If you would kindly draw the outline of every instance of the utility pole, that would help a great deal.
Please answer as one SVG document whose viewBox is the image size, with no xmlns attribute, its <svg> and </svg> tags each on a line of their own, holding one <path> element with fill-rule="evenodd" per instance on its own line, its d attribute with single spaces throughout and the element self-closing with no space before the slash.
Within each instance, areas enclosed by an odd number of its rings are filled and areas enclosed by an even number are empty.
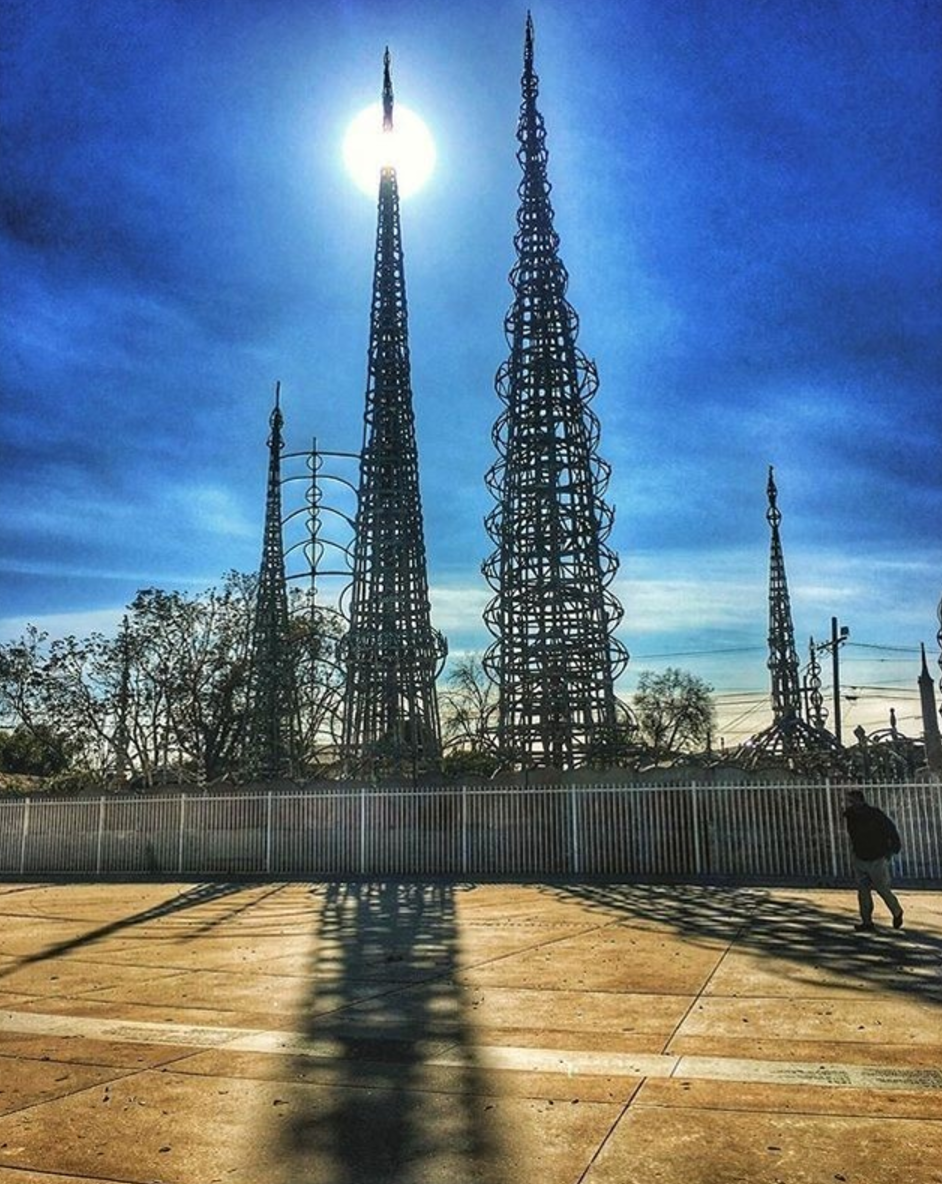
<svg viewBox="0 0 942 1184">
<path fill-rule="evenodd" d="M 842 745 L 842 725 L 841 716 L 840 691 L 839 647 L 847 638 L 850 632 L 849 627 L 845 625 L 839 627 L 837 616 L 831 618 L 831 640 L 822 647 L 830 650 L 832 655 L 833 700 L 834 708 L 834 734 L 838 744 Z"/>
</svg>

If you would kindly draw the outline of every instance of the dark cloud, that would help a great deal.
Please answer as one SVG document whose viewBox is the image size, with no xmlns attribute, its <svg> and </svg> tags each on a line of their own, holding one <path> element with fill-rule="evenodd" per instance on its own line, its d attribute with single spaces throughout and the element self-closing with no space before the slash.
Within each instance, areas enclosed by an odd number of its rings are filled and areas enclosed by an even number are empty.
<svg viewBox="0 0 942 1184">
<path fill-rule="evenodd" d="M 491 549 L 480 523 L 490 504 L 481 479 L 492 459 L 493 373 L 503 358 L 518 174 L 513 136 L 519 101 L 521 11 L 503 0 L 484 5 L 220 0 L 212 5 L 126 0 L 19 5 L 6 0 L 0 54 L 0 272 L 6 316 L 0 328 L 2 496 L 17 509 L 4 528 L 4 554 L 44 576 L 2 578 L 0 611 L 96 606 L 87 576 L 50 583 L 49 569 L 147 574 L 147 583 L 255 564 L 258 543 L 233 527 L 261 513 L 270 386 L 283 380 L 290 446 L 359 447 L 375 213 L 338 172 L 343 123 L 376 95 L 382 47 L 392 44 L 397 95 L 433 122 L 441 160 L 434 185 L 403 208 L 414 384 L 431 573 L 478 586 L 478 562 Z M 585 347 L 601 368 L 602 453 L 615 463 L 616 544 L 625 551 L 687 553 L 695 571 L 728 548 L 753 548 L 763 569 L 765 465 L 778 465 L 790 537 L 825 557 L 853 545 L 938 557 L 938 397 L 942 308 L 942 67 L 938 54 L 942 12 L 917 0 L 754 3 L 731 0 L 632 0 L 574 7 L 553 1 L 537 14 L 537 52 L 559 231 Z M 115 585 L 103 579 L 100 603 L 111 602 Z"/>
</svg>

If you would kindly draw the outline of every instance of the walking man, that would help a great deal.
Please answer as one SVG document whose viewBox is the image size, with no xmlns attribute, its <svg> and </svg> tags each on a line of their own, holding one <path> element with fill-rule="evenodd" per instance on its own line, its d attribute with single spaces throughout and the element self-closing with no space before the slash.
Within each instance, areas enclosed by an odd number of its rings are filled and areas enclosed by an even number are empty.
<svg viewBox="0 0 942 1184">
<path fill-rule="evenodd" d="M 854 927 L 860 931 L 873 931 L 873 890 L 877 892 L 891 912 L 893 928 L 898 930 L 903 924 L 903 909 L 890 887 L 890 858 L 901 850 L 901 841 L 896 827 L 887 814 L 867 803 L 862 790 L 854 789 L 848 792 L 844 815 L 852 847 L 861 922 Z"/>
</svg>

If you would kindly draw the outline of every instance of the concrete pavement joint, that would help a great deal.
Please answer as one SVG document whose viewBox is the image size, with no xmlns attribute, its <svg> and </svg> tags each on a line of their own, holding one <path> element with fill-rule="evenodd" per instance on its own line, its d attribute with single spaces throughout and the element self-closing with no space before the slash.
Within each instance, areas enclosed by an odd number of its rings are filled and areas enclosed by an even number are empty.
<svg viewBox="0 0 942 1184">
<path fill-rule="evenodd" d="M 409 1041 L 410 1059 L 418 1052 L 426 1066 L 464 1068 L 471 1060 L 478 1068 L 568 1075 L 649 1077 L 853 1087 L 884 1090 L 907 1089 L 942 1090 L 942 1069 L 862 1065 L 828 1062 L 794 1062 L 668 1054 L 622 1053 L 506 1046 L 477 1046 L 463 1054 L 439 1040 Z M 69 1036 L 119 1042 L 170 1044 L 189 1047 L 305 1057 L 318 1060 L 342 1060 L 348 1043 L 327 1035 L 312 1039 L 300 1034 L 274 1030 L 224 1028 L 144 1021 L 102 1020 L 85 1017 L 4 1011 L 0 1013 L 0 1031 Z M 373 1029 L 363 1032 L 361 1039 L 394 1042 L 402 1036 Z"/>
<path fill-rule="evenodd" d="M 77 1174 L 69 1172 L 56 1171 L 55 1176 L 63 1180 L 89 1181 L 93 1184 L 141 1184 L 140 1178 L 123 1177 L 119 1178 L 111 1177 L 105 1178 L 98 1175 Z M 16 1173 L 19 1177 L 21 1173 L 27 1180 L 36 1178 L 36 1170 L 30 1167 L 23 1167 L 11 1164 L 4 1164 L 4 1172 L 9 1173 Z"/>
<path fill-rule="evenodd" d="M 696 995 L 674 1028 L 664 1046 L 663 1052 L 665 1053 L 691 1014 L 694 1008 L 702 999 L 707 989 L 742 933 L 751 924 L 755 912 L 747 915 L 730 938 L 706 979 L 701 985 Z"/>
<path fill-rule="evenodd" d="M 663 1059 L 666 1072 L 662 1073 L 649 1072 L 643 1076 L 661 1076 L 672 1077 L 676 1069 L 679 1058 L 667 1056 L 666 1050 L 689 1015 L 692 1009 L 700 998 L 725 958 L 742 929 L 740 925 L 716 962 L 710 974 L 701 986 L 699 991 L 675 1026 L 664 1045 L 664 1049 L 659 1060 Z M 630 1109 L 638 1091 L 633 1091 L 627 1100 L 608 1131 L 598 1145 L 576 1184 L 582 1184 L 595 1163 Z"/>
<path fill-rule="evenodd" d="M 102 1081 L 79 1085 L 72 1089 L 51 1096 L 40 1096 L 28 1102 L 4 1110 L 0 1117 L 5 1118 L 44 1106 L 51 1101 L 57 1102 L 86 1093 L 104 1089 L 114 1083 L 139 1075 L 147 1070 L 139 1068 L 130 1068 L 123 1071 L 118 1069 L 110 1076 Z M 81 1063 L 70 1062 L 70 1064 L 79 1067 L 102 1068 L 105 1066 L 81 1066 Z M 107 1066 L 111 1071 L 117 1067 Z"/>
</svg>

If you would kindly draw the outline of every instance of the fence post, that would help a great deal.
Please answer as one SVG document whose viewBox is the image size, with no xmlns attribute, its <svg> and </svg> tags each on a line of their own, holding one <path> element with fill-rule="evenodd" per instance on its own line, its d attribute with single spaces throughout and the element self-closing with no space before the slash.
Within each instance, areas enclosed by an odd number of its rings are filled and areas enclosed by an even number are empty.
<svg viewBox="0 0 942 1184">
<path fill-rule="evenodd" d="M 467 787 L 462 785 L 461 794 L 461 820 L 460 824 L 461 846 L 461 869 L 462 875 L 467 875 L 468 869 L 468 838 L 467 815 Z"/>
<path fill-rule="evenodd" d="M 30 807 L 31 801 L 30 797 L 26 797 L 24 802 L 23 821 L 21 840 L 20 863 L 20 875 L 25 874 L 26 853 L 28 834 L 29 836 L 29 827 Z"/>
<path fill-rule="evenodd" d="M 266 816 L 265 873 L 270 875 L 271 867 L 272 845 L 272 817 L 273 795 L 271 789 L 267 793 Z"/>
<path fill-rule="evenodd" d="M 366 870 L 366 792 L 365 787 L 361 787 L 359 792 L 360 804 L 359 848 L 358 859 L 358 864 L 359 874 L 364 875 Z"/>
<path fill-rule="evenodd" d="M 96 849 L 96 875 L 100 875 L 102 870 L 102 850 L 105 815 L 105 798 L 102 794 L 99 801 L 99 810 Z"/>
<path fill-rule="evenodd" d="M 581 855 L 579 839 L 580 839 L 578 823 L 578 802 L 576 790 L 574 786 L 570 788 L 570 840 L 572 873 L 577 874 L 581 873 Z"/>
<path fill-rule="evenodd" d="M 180 798 L 179 826 L 178 845 L 178 866 L 177 870 L 179 875 L 183 874 L 184 857 L 185 817 L 185 811 L 186 799 L 185 794 L 181 793 Z"/>
<path fill-rule="evenodd" d="M 828 824 L 828 832 L 831 860 L 831 873 L 834 881 L 838 880 L 838 861 L 835 826 L 830 778 L 825 778 L 825 786 L 826 804 Z"/>
<path fill-rule="evenodd" d="M 692 828 L 693 829 L 695 874 L 700 878 L 703 874 L 703 866 L 700 827 L 699 794 L 698 782 L 694 780 L 690 784 L 691 796 Z"/>
</svg>

